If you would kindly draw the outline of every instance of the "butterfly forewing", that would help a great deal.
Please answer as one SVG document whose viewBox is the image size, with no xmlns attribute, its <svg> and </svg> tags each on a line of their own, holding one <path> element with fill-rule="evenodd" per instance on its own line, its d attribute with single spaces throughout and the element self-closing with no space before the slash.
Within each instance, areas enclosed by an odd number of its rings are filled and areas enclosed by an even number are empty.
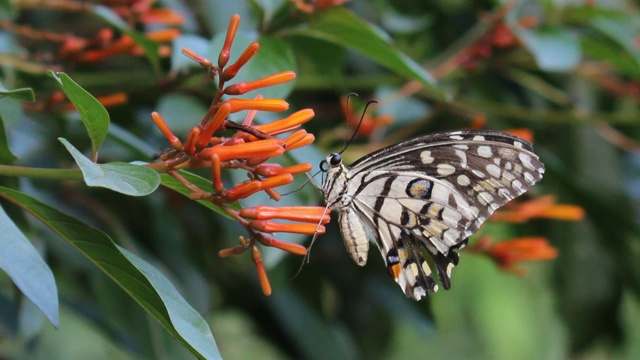
<svg viewBox="0 0 640 360">
<path fill-rule="evenodd" d="M 367 247 L 363 243 L 362 229 L 366 228 L 380 250 L 390 272 L 407 296 L 417 299 L 438 288 L 432 274 L 436 272 L 444 288 L 450 288 L 451 269 L 458 263 L 458 256 L 453 250 L 465 245 L 467 237 L 476 232 L 482 223 L 498 208 L 521 194 L 542 178 L 544 168 L 528 142 L 514 136 L 492 131 L 458 131 L 432 134 L 396 144 L 367 155 L 348 167 L 338 164 L 330 167 L 323 185 L 323 190 L 328 206 L 341 211 L 341 230 L 346 247 L 356 262 L 361 265 L 365 264 Z M 426 262 L 423 248 L 431 259 Z"/>
</svg>

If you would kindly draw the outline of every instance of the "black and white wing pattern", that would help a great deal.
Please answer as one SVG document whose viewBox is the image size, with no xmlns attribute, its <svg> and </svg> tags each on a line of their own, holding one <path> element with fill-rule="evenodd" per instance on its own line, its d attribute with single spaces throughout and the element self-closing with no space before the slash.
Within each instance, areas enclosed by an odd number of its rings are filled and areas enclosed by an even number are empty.
<svg viewBox="0 0 640 360">
<path fill-rule="evenodd" d="M 364 157 L 347 167 L 342 162 L 341 156 L 335 152 L 327 157 L 326 176 L 322 186 L 325 199 L 329 208 L 340 210 L 339 223 L 345 246 L 355 262 L 361 266 L 366 264 L 370 237 L 375 241 L 392 276 L 407 296 L 417 300 L 439 288 L 433 274 L 437 273 L 441 285 L 446 289 L 450 288 L 451 270 L 458 264 L 458 255 L 454 250 L 465 246 L 468 238 L 501 206 L 523 193 L 543 177 L 544 166 L 533 152 L 531 144 L 520 138 L 500 132 L 477 130 L 467 130 L 430 134 L 383 148 Z M 430 261 L 425 260 L 425 254 L 431 257 Z"/>
</svg>

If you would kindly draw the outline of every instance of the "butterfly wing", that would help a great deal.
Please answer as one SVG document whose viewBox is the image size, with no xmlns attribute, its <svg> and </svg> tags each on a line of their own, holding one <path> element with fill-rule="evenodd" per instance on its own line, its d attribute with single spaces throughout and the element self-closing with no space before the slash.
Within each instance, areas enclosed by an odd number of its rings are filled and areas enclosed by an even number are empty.
<svg viewBox="0 0 640 360">
<path fill-rule="evenodd" d="M 339 207 L 347 220 L 341 222 L 343 238 L 352 256 L 361 266 L 366 260 L 366 247 L 363 256 L 362 223 L 366 227 L 378 246 L 390 272 L 407 296 L 417 299 L 438 288 L 432 274 L 436 272 L 443 287 L 450 288 L 451 269 L 458 263 L 458 256 L 453 250 L 465 245 L 466 241 L 495 210 L 524 192 L 543 177 L 544 166 L 533 152 L 530 144 L 519 138 L 498 132 L 482 131 L 461 131 L 432 134 L 390 146 L 366 156 L 351 165 L 340 178 L 326 179 L 342 185 L 331 195 L 333 207 Z M 432 267 L 424 257 L 423 248 L 431 259 Z M 358 248 L 356 259 L 354 248 Z M 350 229 L 344 229 L 348 222 Z M 359 220 L 360 224 L 352 225 Z"/>
</svg>

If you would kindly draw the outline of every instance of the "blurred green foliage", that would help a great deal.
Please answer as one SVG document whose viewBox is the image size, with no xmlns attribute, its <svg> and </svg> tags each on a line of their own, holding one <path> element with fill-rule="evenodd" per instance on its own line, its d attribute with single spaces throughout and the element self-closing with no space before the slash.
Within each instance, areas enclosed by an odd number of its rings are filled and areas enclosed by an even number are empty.
<svg viewBox="0 0 640 360">
<path fill-rule="evenodd" d="M 292 110 L 313 108 L 317 117 L 305 126 L 317 139 L 314 146 L 294 151 L 286 161 L 318 163 L 325 154 L 340 147 L 346 126 L 338 98 L 352 92 L 381 101 L 374 113 L 393 115 L 394 122 L 351 145 L 345 156 L 350 162 L 379 146 L 429 132 L 469 127 L 473 120 L 484 115 L 487 129 L 528 128 L 534 133 L 535 148 L 548 169 L 533 195 L 554 194 L 560 203 L 576 204 L 587 211 L 584 221 L 537 220 L 522 224 L 488 223 L 480 232 L 500 241 L 522 236 L 545 236 L 561 253 L 555 261 L 526 265 L 529 274 L 521 278 L 505 272 L 485 257 L 463 251 L 453 275 L 452 289 L 418 303 L 406 298 L 387 274 L 382 259 L 373 253 L 366 267 L 357 267 L 346 254 L 335 223 L 314 243 L 308 264 L 294 277 L 302 259 L 273 249 L 264 250 L 274 295 L 263 296 L 249 255 L 219 259 L 217 251 L 236 245 L 244 230 L 234 222 L 163 187 L 146 197 L 133 197 L 51 177 L 25 178 L 2 172 L 0 186 L 18 189 L 85 223 L 98 228 L 166 276 L 183 298 L 210 326 L 221 355 L 227 359 L 310 358 L 485 359 L 640 358 L 640 201 L 640 60 L 638 2 L 629 1 L 493 1 L 353 0 L 342 6 L 303 13 L 289 1 L 172 0 L 156 4 L 183 14 L 182 32 L 166 57 L 157 57 L 158 45 L 114 17 L 107 8 L 97 7 L 87 13 L 33 6 L 21 1 L 1 4 L 3 23 L 0 33 L 0 161 L 4 164 L 53 169 L 73 169 L 72 158 L 56 138 L 63 137 L 86 155 L 95 151 L 95 137 L 88 138 L 79 114 L 46 104 L 57 85 L 45 70 L 62 70 L 95 97 L 124 92 L 128 102 L 108 108 L 111 124 L 100 152 L 100 161 L 150 161 L 168 145 L 149 119 L 149 112 L 158 110 L 181 138 L 203 117 L 216 89 L 199 66 L 179 53 L 183 46 L 216 60 L 232 13 L 240 13 L 241 24 L 231 58 L 235 59 L 250 41 L 259 41 L 262 50 L 240 74 L 247 81 L 287 69 L 298 73 L 295 83 L 272 88 L 265 97 L 287 97 Z M 54 276 L 60 303 L 60 327 L 56 330 L 3 272 L 0 276 L 0 358 L 60 359 L 191 358 L 188 347 L 164 330 L 169 317 L 150 310 L 173 305 L 161 299 L 144 308 L 70 244 L 13 205 L 0 201 L 9 216 L 43 256 Z M 87 36 L 104 27 L 132 35 L 146 56 L 119 55 L 94 64 L 56 58 L 56 41 L 28 37 L 8 24 L 49 32 Z M 282 199 L 286 205 L 320 205 L 320 192 L 309 186 Z M 228 185 L 244 179 L 243 172 L 225 173 Z M 277 237 L 307 245 L 309 239 L 301 236 Z M 283 114 L 259 114 L 257 122 L 267 122 Z M 274 203 L 258 197 L 245 204 Z M 292 191 L 305 180 L 300 176 Z"/>
</svg>

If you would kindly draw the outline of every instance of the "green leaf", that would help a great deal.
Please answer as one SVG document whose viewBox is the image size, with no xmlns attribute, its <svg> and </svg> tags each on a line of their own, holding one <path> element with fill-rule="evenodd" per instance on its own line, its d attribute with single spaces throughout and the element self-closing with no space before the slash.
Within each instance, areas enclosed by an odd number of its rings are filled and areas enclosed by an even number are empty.
<svg viewBox="0 0 640 360">
<path fill-rule="evenodd" d="M 216 344 L 210 329 L 206 321 L 188 304 L 171 283 L 161 272 L 139 257 L 125 249 L 118 246 L 118 248 L 121 252 L 149 281 L 151 285 L 161 298 L 167 309 L 169 317 L 173 325 L 182 338 L 188 341 L 191 346 L 201 354 L 209 359 L 214 358 L 220 358 Z"/>
<path fill-rule="evenodd" d="M 124 342 L 118 342 L 118 338 L 111 335 L 105 328 L 103 323 L 93 320 L 79 309 L 70 304 L 61 306 L 61 317 L 63 326 L 58 329 L 54 329 L 47 327 L 37 334 L 37 340 L 32 345 L 27 357 L 33 360 L 58 359 L 107 359 L 130 360 L 139 359 L 143 356 L 135 356 L 134 350 Z"/>
<path fill-rule="evenodd" d="M 275 14 L 288 4 L 286 0 L 254 0 L 255 5 L 259 7 L 262 11 L 263 15 L 262 22 L 269 23 L 273 18 Z"/>
<path fill-rule="evenodd" d="M 602 16 L 593 18 L 590 25 L 612 40 L 625 50 L 631 55 L 631 60 L 621 55 L 623 54 L 618 54 L 618 57 L 628 62 L 633 62 L 636 66 L 640 66 L 640 50 L 638 47 L 636 34 L 640 31 L 640 25 L 638 25 L 637 18 L 609 18 Z"/>
<path fill-rule="evenodd" d="M 17 10 L 18 5 L 11 2 L 13 1 L 7 0 L 0 0 L 0 19 L 4 20 L 6 18 L 13 19 L 18 11 Z"/>
<path fill-rule="evenodd" d="M 337 7 L 321 12 L 309 25 L 289 33 L 293 35 L 299 35 L 312 37 L 320 39 L 357 51 L 390 70 L 405 77 L 419 81 L 437 95 L 443 96 L 442 90 L 438 87 L 435 79 L 417 63 L 394 47 L 390 42 L 389 37 L 381 31 L 344 8 Z"/>
<path fill-rule="evenodd" d="M 10 164 L 14 162 L 17 158 L 11 151 L 9 147 L 3 120 L 0 114 L 0 164 Z"/>
<path fill-rule="evenodd" d="M 35 98 L 34 91 L 30 88 L 22 88 L 11 90 L 6 89 L 1 83 L 0 86 L 0 98 L 7 97 L 13 98 L 22 101 L 34 102 Z"/>
<path fill-rule="evenodd" d="M 64 138 L 59 138 L 69 152 L 74 158 L 79 167 L 82 172 L 85 183 L 91 187 L 103 187 L 124 194 L 132 196 L 145 196 L 156 190 L 160 182 L 160 177 L 157 172 L 144 166 L 126 163 L 115 162 L 104 164 L 96 164 L 82 154 Z"/>
<path fill-rule="evenodd" d="M 291 291 L 282 291 L 269 298 L 269 306 L 279 322 L 283 324 L 283 328 L 287 330 L 286 336 L 294 342 L 300 350 L 302 354 L 302 358 L 311 359 L 344 359 L 357 358 L 335 331 L 334 331 L 313 311 L 308 302 L 303 300 L 299 295 Z"/>
<path fill-rule="evenodd" d="M 0 232 L 2 236 L 0 240 L 0 268 L 6 272 L 18 288 L 36 305 L 55 327 L 59 326 L 58 298 L 57 289 L 53 274 L 36 249 L 7 215 L 2 207 L 0 207 Z"/>
<path fill-rule="evenodd" d="M 581 59 L 582 55 L 578 37 L 567 31 L 562 31 L 558 30 L 552 31 L 536 32 L 523 30 L 518 33 L 525 45 L 534 57 L 540 69 L 548 71 L 568 71 L 576 67 Z"/>
<path fill-rule="evenodd" d="M 294 55 L 289 45 L 280 39 L 268 36 L 262 36 L 259 41 L 260 46 L 260 50 L 250 62 L 238 74 L 249 81 L 255 80 L 284 71 L 290 70 L 295 71 L 296 67 Z M 285 83 L 256 90 L 245 94 L 244 97 L 249 98 L 254 98 L 258 93 L 263 95 L 266 98 L 287 98 L 293 89 L 295 80 Z"/>
<path fill-rule="evenodd" d="M 134 30 L 116 14 L 109 8 L 102 5 L 95 5 L 91 8 L 93 13 L 114 27 L 132 38 L 136 44 L 140 46 L 144 51 L 146 56 L 157 73 L 160 69 L 160 59 L 158 53 L 160 45 L 154 41 L 148 38 L 143 34 Z"/>
<path fill-rule="evenodd" d="M 221 358 L 211 332 L 205 320 L 187 303 L 170 283 L 164 275 L 140 258 L 116 245 L 106 234 L 77 220 L 38 200 L 20 192 L 0 186 L 0 196 L 18 205 L 33 215 L 66 240 L 114 280 L 170 333 L 179 340 L 196 356 L 208 359 L 217 359 Z"/>
<path fill-rule="evenodd" d="M 200 122 L 207 112 L 209 103 L 207 106 L 196 97 L 191 95 L 176 93 L 171 93 L 159 98 L 156 106 L 157 112 L 161 114 L 167 125 L 176 136 L 186 136 L 193 127 Z"/>
<path fill-rule="evenodd" d="M 92 146 L 92 152 L 95 157 L 100 147 L 106 138 L 110 121 L 108 112 L 97 99 L 76 83 L 65 73 L 57 73 L 50 71 L 49 74 L 56 80 L 63 91 L 76 108 L 88 132 Z"/>
</svg>

